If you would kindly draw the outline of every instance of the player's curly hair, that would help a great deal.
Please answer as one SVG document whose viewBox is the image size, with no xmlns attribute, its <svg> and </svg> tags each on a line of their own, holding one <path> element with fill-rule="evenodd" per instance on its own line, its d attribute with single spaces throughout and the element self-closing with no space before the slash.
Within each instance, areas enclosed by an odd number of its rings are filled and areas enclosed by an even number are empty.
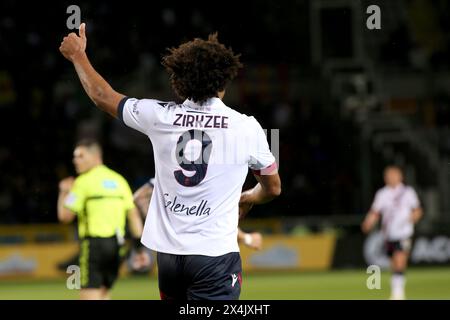
<svg viewBox="0 0 450 320">
<path fill-rule="evenodd" d="M 219 43 L 217 33 L 209 35 L 208 40 L 197 38 L 191 41 L 181 44 L 178 48 L 170 48 L 168 54 L 162 58 L 162 64 L 166 69 L 169 74 L 172 87 L 177 95 L 184 99 L 188 98 L 198 103 L 203 103 L 209 98 L 217 96 L 217 93 L 224 90 L 226 86 L 237 74 L 242 65 L 239 59 L 240 55 L 235 55 L 231 48 L 226 48 L 223 44 Z"/>
</svg>

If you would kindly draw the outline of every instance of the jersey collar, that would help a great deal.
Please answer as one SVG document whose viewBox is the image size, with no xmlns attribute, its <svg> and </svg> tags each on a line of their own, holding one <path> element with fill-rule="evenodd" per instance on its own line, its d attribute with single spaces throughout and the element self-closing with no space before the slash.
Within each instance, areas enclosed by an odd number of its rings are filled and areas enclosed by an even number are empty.
<svg viewBox="0 0 450 320">
<path fill-rule="evenodd" d="M 403 183 L 398 184 L 397 186 L 393 187 L 388 187 L 389 189 L 395 192 L 401 190 L 405 187 Z"/>
<path fill-rule="evenodd" d="M 97 165 L 91 168 L 85 172 L 82 174 L 84 174 L 95 171 L 96 170 L 102 168 L 106 167 L 105 166 L 104 164 L 101 164 Z"/>
<path fill-rule="evenodd" d="M 211 110 L 213 108 L 217 108 L 218 106 L 222 106 L 223 104 L 222 100 L 217 97 L 213 97 L 206 100 L 203 104 L 199 104 L 190 99 L 186 99 L 183 104 L 184 105 L 190 108 L 197 109 L 207 110 Z"/>
</svg>

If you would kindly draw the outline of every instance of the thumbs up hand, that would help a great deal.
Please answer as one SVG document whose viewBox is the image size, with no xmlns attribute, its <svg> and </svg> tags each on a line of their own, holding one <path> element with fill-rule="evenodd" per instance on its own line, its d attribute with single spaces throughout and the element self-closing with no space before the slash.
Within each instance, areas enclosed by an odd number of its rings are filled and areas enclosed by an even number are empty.
<svg viewBox="0 0 450 320">
<path fill-rule="evenodd" d="M 79 56 L 85 54 L 87 40 L 85 31 L 86 25 L 85 23 L 81 23 L 79 30 L 79 36 L 73 32 L 64 37 L 59 48 L 60 51 L 65 58 L 72 62 Z"/>
</svg>

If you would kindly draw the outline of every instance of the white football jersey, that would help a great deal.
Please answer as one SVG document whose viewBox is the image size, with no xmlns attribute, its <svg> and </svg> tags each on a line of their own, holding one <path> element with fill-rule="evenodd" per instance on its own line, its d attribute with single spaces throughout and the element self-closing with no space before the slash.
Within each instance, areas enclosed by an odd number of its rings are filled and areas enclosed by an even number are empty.
<svg viewBox="0 0 450 320">
<path fill-rule="evenodd" d="M 412 236 L 414 231 L 414 225 L 411 219 L 411 211 L 421 206 L 416 193 L 412 187 L 400 184 L 394 188 L 386 186 L 377 191 L 371 210 L 378 212 L 382 215 L 382 229 L 388 241 L 404 240 Z"/>
<path fill-rule="evenodd" d="M 244 115 L 228 107 L 218 98 L 211 98 L 201 105 L 188 100 L 181 104 L 148 99 L 123 98 L 119 106 L 119 116 L 126 125 L 147 135 L 152 143 L 154 151 L 155 173 L 155 183 L 141 241 L 144 245 L 153 250 L 170 254 L 218 256 L 232 252 L 239 252 L 237 240 L 238 216 L 238 204 L 246 176 L 249 168 L 264 174 L 264 170 L 271 170 L 276 166 L 274 157 L 270 151 L 265 133 L 255 118 Z"/>
</svg>

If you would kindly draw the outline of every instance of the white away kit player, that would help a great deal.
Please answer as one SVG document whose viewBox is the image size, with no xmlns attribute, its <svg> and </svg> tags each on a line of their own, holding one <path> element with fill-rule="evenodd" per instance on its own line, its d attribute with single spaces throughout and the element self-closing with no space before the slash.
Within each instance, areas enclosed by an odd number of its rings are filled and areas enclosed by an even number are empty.
<svg viewBox="0 0 450 320">
<path fill-rule="evenodd" d="M 381 217 L 382 230 L 385 240 L 386 251 L 391 259 L 392 278 L 391 279 L 391 299 L 396 300 L 401 300 L 405 299 L 405 272 L 411 247 L 411 240 L 414 230 L 414 224 L 418 222 L 422 215 L 422 212 L 419 200 L 415 191 L 412 187 L 403 184 L 403 177 L 401 169 L 396 166 L 389 166 L 384 170 L 385 187 L 378 190 L 370 210 L 365 219 L 362 225 L 363 232 L 368 233 L 376 224 Z"/>
<path fill-rule="evenodd" d="M 87 41 L 84 24 L 80 25 L 80 37 L 73 33 L 64 38 L 60 48 L 61 53 L 73 64 L 85 91 L 98 107 L 113 116 L 122 119 L 126 125 L 148 136 L 154 148 L 156 178 L 154 191 L 147 216 L 142 241 L 148 248 L 157 251 L 158 277 L 162 299 L 239 299 L 241 287 L 241 263 L 237 241 L 238 217 L 246 214 L 254 204 L 266 203 L 280 194 L 281 184 L 274 156 L 270 152 L 266 137 L 259 123 L 254 118 L 241 114 L 222 103 L 226 85 L 236 76 L 241 64 L 238 56 L 218 41 L 217 34 L 211 35 L 207 40 L 195 39 L 170 50 L 161 61 L 168 72 L 173 90 L 184 102 L 180 104 L 149 99 L 129 98 L 115 91 L 93 68 L 85 52 Z M 241 192 L 249 167 L 253 171 L 258 183 L 253 189 Z"/>
</svg>

